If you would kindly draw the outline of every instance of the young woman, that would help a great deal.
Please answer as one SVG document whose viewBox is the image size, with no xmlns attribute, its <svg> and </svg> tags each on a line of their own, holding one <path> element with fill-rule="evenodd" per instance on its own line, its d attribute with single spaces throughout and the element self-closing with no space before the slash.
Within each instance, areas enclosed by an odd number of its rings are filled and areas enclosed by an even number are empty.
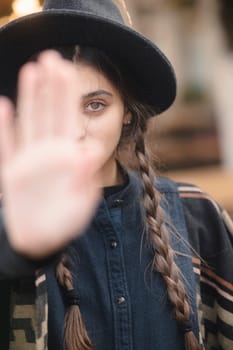
<svg viewBox="0 0 233 350">
<path fill-rule="evenodd" d="M 196 187 L 184 184 L 177 184 L 165 178 L 156 177 L 144 141 L 148 119 L 169 107 L 175 98 L 175 78 L 171 65 L 157 47 L 125 24 L 116 5 L 110 1 L 89 1 L 46 1 L 43 12 L 21 18 L 0 29 L 0 93 L 7 96 L 0 99 L 0 137 L 2 204 L 0 226 L 0 339 L 1 349 L 98 350 L 125 349 L 138 350 L 174 350 L 218 349 L 231 350 L 233 345 L 233 251 L 232 224 L 226 214 L 209 197 Z M 138 171 L 131 171 L 121 160 L 122 150 L 130 145 Z M 16 82 L 19 71 L 18 88 L 16 93 Z M 60 52 L 50 51 L 40 52 L 50 48 Z"/>
</svg>

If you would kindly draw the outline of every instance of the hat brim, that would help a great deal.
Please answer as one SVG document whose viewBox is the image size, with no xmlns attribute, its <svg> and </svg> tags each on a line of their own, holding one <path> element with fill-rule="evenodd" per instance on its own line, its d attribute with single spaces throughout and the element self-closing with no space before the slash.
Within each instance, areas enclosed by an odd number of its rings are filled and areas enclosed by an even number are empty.
<svg viewBox="0 0 233 350">
<path fill-rule="evenodd" d="M 17 81 L 18 72 L 21 66 L 34 54 L 42 50 L 59 46 L 73 45 L 77 44 L 81 45 L 97 47 L 119 60 L 132 77 L 134 82 L 139 88 L 141 98 L 159 113 L 165 111 L 174 101 L 176 94 L 176 79 L 172 66 L 166 57 L 152 42 L 136 31 L 122 24 L 100 17 L 81 12 L 69 10 L 50 10 L 36 13 L 19 18 L 5 25 L 0 28 L 0 94 L 13 97 Z"/>
</svg>

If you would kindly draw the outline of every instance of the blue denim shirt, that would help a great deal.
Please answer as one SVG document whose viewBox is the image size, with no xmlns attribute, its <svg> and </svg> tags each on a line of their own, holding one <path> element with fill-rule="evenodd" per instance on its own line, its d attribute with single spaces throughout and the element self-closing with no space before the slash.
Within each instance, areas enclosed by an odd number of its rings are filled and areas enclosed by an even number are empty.
<svg viewBox="0 0 233 350">
<path fill-rule="evenodd" d="M 146 243 L 145 236 L 144 214 L 140 202 L 141 185 L 136 175 L 130 173 L 129 184 L 121 192 L 102 200 L 92 223 L 83 236 L 75 241 L 69 249 L 73 264 L 75 286 L 80 296 L 80 307 L 83 318 L 95 350 L 179 350 L 184 349 L 183 335 L 178 327 L 166 294 L 166 287 L 159 273 L 151 271 L 150 265 L 153 253 Z M 58 284 L 52 266 L 47 272 L 49 315 L 49 350 L 64 350 L 63 333 L 65 306 L 62 289 Z M 195 284 L 191 260 L 191 253 L 186 245 L 171 232 L 171 242 L 173 247 L 177 252 L 176 261 L 182 273 L 193 311 L 192 318 L 194 332 L 198 336 Z M 160 177 L 157 187 L 163 196 L 163 205 L 166 211 L 170 216 L 172 223 L 187 242 L 188 240 L 182 209 L 175 183 Z"/>
</svg>

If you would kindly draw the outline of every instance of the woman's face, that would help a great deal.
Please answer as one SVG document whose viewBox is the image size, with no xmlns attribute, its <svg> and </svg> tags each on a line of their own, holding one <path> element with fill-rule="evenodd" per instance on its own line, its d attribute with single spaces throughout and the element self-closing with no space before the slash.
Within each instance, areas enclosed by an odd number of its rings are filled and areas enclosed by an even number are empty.
<svg viewBox="0 0 233 350">
<path fill-rule="evenodd" d="M 77 75 L 77 127 L 75 135 L 77 142 L 81 142 L 89 148 L 91 147 L 99 152 L 98 158 L 100 159 L 100 171 L 102 186 L 108 186 L 116 184 L 120 182 L 119 175 L 117 169 L 115 157 L 116 149 L 120 139 L 123 125 L 127 123 L 130 119 L 130 115 L 126 111 L 121 95 L 116 88 L 103 74 L 92 67 L 82 63 L 76 65 Z"/>
</svg>

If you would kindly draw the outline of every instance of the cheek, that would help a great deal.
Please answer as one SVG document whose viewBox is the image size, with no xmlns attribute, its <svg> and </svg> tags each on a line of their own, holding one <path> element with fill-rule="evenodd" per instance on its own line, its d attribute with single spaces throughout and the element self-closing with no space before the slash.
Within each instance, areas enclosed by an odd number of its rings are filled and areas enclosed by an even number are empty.
<svg viewBox="0 0 233 350">
<path fill-rule="evenodd" d="M 100 151 L 106 154 L 113 153 L 118 145 L 121 135 L 123 123 L 123 118 L 115 117 L 115 119 L 113 115 L 102 119 L 97 117 L 94 121 L 93 119 L 89 121 L 89 123 L 87 135 L 88 135 L 87 140 L 88 142 L 93 143 L 93 147 L 100 147 Z"/>
<path fill-rule="evenodd" d="M 88 133 L 91 138 L 98 138 L 100 141 L 105 142 L 111 143 L 117 140 L 119 141 L 119 139 L 121 135 L 123 125 L 123 121 L 122 110 L 121 113 L 109 113 L 103 116 L 99 117 L 94 117 L 91 119 L 89 121 L 88 129 Z"/>
<path fill-rule="evenodd" d="M 96 129 L 96 133 L 93 135 L 93 139 L 97 142 L 104 147 L 106 152 L 110 151 L 113 152 L 117 146 L 119 142 L 121 135 L 121 131 L 122 127 L 121 124 L 112 123 L 111 127 L 106 129 L 107 128 L 98 129 L 98 132 Z"/>
</svg>

